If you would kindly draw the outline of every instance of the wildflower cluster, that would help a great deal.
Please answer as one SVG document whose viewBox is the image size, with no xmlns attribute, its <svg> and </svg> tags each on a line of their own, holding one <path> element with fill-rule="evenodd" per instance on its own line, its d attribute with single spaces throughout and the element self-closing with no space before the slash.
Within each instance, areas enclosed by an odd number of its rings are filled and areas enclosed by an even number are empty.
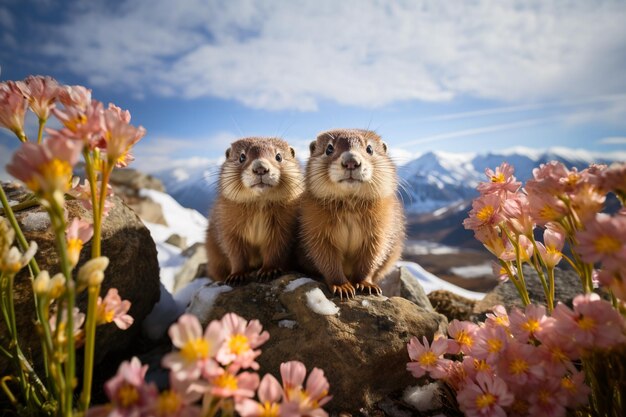
<svg viewBox="0 0 626 417">
<path fill-rule="evenodd" d="M 68 416 L 75 412 L 74 391 L 76 387 L 76 348 L 84 347 L 84 373 L 78 411 L 83 412 L 89 407 L 93 369 L 96 326 L 113 322 L 121 329 L 127 329 L 134 321 L 129 314 L 130 302 L 122 299 L 117 289 L 110 289 L 104 297 L 99 296 L 109 259 L 101 255 L 101 225 L 111 209 L 109 178 L 114 168 L 126 166 L 133 159 L 131 149 L 145 134 L 145 128 L 130 125 L 130 113 L 112 104 L 107 107 L 91 97 L 91 90 L 81 86 L 62 85 L 50 77 L 30 76 L 24 80 L 0 82 L 0 127 L 9 129 L 22 143 L 5 169 L 34 193 L 26 203 L 37 201 L 49 214 L 59 258 L 60 272 L 52 277 L 46 270 L 41 272 L 33 256 L 37 246 L 27 243 L 4 192 L 0 186 L 0 200 L 10 228 L 0 219 L 1 250 L 0 266 L 3 293 L 1 305 L 4 319 L 10 330 L 11 344 L 8 350 L 0 346 L 0 351 L 14 363 L 17 383 L 20 395 L 13 395 L 13 385 L 2 384 L 2 389 L 14 406 Z M 13 303 L 13 277 L 29 263 L 37 317 L 36 328 L 42 339 L 42 349 L 46 376 L 40 380 L 19 348 Z M 69 217 L 64 204 L 68 193 L 92 213 L 92 221 Z M 23 128 L 29 109 L 37 118 L 39 126 L 36 139 L 31 141 Z M 84 245 L 91 240 L 91 258 L 73 274 Z M 82 154 L 85 165 L 85 179 L 82 185 L 72 174 Z M 88 303 L 87 312 L 80 312 L 75 304 L 77 293 L 87 291 Z M 60 129 L 45 128 L 51 116 L 60 122 Z M 11 247 L 15 236 L 19 247 Z"/>
<path fill-rule="evenodd" d="M 609 349 L 626 342 L 626 322 L 610 303 L 601 299 L 595 293 L 575 297 L 572 309 L 559 302 L 552 316 L 546 315 L 545 307 L 531 304 L 522 311 L 515 308 L 509 316 L 503 306 L 496 306 L 485 322 L 478 325 L 471 322 L 452 321 L 448 328 L 448 337 L 436 338 L 431 345 L 424 337 L 423 342 L 414 337 L 410 342 L 407 349 L 411 360 L 406 367 L 416 377 L 428 376 L 443 381 L 455 391 L 459 407 L 468 417 L 511 416 L 565 416 L 568 409 L 572 410 L 587 403 L 590 390 L 585 381 L 580 362 L 592 349 Z"/>
<path fill-rule="evenodd" d="M 247 321 L 234 313 L 228 313 L 220 320 L 211 321 L 204 332 L 196 316 L 186 314 L 170 327 L 169 334 L 176 349 L 163 358 L 163 366 L 170 369 L 170 388 L 160 393 L 154 384 L 146 382 L 147 365 L 142 365 L 137 358 L 121 364 L 117 374 L 105 384 L 105 390 L 110 400 L 109 404 L 92 408 L 88 413 L 88 417 L 111 416 L 214 416 L 220 409 L 223 415 L 232 415 L 234 410 L 244 417 L 296 417 L 301 416 L 324 417 L 328 415 L 321 407 L 331 399 L 328 393 L 329 385 L 322 370 L 314 368 L 309 375 L 305 385 L 306 367 L 299 361 L 282 363 L 280 369 L 282 384 L 268 373 L 261 380 L 255 371 L 260 368 L 255 359 L 262 353 L 258 348 L 270 338 L 268 332 L 263 330 L 258 320 Z M 258 400 L 254 400 L 255 392 Z"/>
<path fill-rule="evenodd" d="M 465 228 L 474 230 L 475 236 L 499 261 L 494 266 L 495 274 L 503 279 L 512 279 L 525 305 L 530 303 L 523 274 L 522 265 L 526 262 L 536 269 L 544 289 L 549 313 L 554 309 L 554 269 L 564 258 L 579 275 L 586 293 L 593 291 L 594 278 L 607 287 L 621 300 L 626 299 L 626 268 L 623 261 L 626 257 L 626 211 L 622 210 L 614 215 L 602 213 L 607 193 L 612 192 L 624 203 L 626 184 L 626 164 L 602 165 L 592 165 L 585 170 L 568 169 L 561 163 L 553 161 L 533 170 L 533 178 L 528 180 L 524 188 L 513 176 L 514 169 L 505 162 L 494 171 L 490 169 L 485 170 L 488 181 L 478 185 L 480 196 L 474 200 L 469 216 L 464 222 Z M 535 239 L 535 226 L 543 227 L 543 242 Z M 571 256 L 566 255 L 563 248 L 567 242 Z"/>
</svg>

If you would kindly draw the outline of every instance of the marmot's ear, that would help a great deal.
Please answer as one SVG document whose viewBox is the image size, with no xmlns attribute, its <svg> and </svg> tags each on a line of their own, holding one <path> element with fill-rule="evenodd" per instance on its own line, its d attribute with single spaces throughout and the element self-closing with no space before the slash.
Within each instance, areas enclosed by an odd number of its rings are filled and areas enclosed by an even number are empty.
<svg viewBox="0 0 626 417">
<path fill-rule="evenodd" d="M 385 154 L 387 153 L 387 144 L 384 142 L 382 142 L 382 144 Z"/>
<path fill-rule="evenodd" d="M 231 149 L 230 147 L 226 150 L 225 155 L 226 159 L 229 159 L 231 153 Z"/>
<path fill-rule="evenodd" d="M 310 144 L 309 147 L 311 156 L 315 152 L 316 146 L 316 140 L 313 140 Z"/>
<path fill-rule="evenodd" d="M 289 147 L 290 152 L 292 156 L 293 157 L 295 158 L 296 153 L 294 148 L 293 147 Z"/>
</svg>

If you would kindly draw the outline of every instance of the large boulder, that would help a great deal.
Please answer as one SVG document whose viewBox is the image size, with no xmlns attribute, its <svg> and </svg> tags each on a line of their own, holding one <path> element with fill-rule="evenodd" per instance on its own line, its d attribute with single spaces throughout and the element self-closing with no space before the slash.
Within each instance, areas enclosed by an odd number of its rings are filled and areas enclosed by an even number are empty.
<svg viewBox="0 0 626 417">
<path fill-rule="evenodd" d="M 233 312 L 249 320 L 258 319 L 270 334 L 270 339 L 261 348 L 263 353 L 258 359 L 261 374 L 270 373 L 279 378 L 279 365 L 290 360 L 301 360 L 309 371 L 314 367 L 322 368 L 330 383 L 330 393 L 334 399 L 325 407 L 328 411 L 353 413 L 370 409 L 388 394 L 402 390 L 416 381 L 405 369 L 408 361 L 407 344 L 412 336 L 432 338 L 436 332 L 445 332 L 447 322 L 444 316 L 428 310 L 400 297 L 362 296 L 346 301 L 330 295 L 324 284 L 294 275 L 288 275 L 269 283 L 253 283 L 236 288 L 216 284 L 200 289 L 195 295 L 187 311 L 199 317 L 204 326 L 212 320 L 220 318 L 228 312 Z"/>
<path fill-rule="evenodd" d="M 131 327 L 125 331 L 119 330 L 113 323 L 97 327 L 96 364 L 100 363 L 108 354 L 126 350 L 141 332 L 141 324 L 159 298 L 159 270 L 156 247 L 148 231 L 134 212 L 127 207 L 119 198 L 113 198 L 114 207 L 104 222 L 102 234 L 102 255 L 110 257 L 110 264 L 106 271 L 101 291 L 102 296 L 112 287 L 117 288 L 122 298 L 130 300 L 132 304 L 129 314 L 136 320 Z M 35 257 L 41 269 L 50 271 L 51 276 L 59 271 L 58 258 L 48 216 L 44 209 L 38 206 L 15 212 L 18 221 L 28 241 L 36 241 L 39 248 Z M 15 307 L 19 341 L 24 352 L 38 363 L 41 357 L 40 344 L 34 327 L 35 315 L 31 282 L 27 269 L 24 269 L 15 277 Z M 66 204 L 67 215 L 69 219 L 76 217 L 91 219 L 90 215 L 77 200 L 69 200 Z M 28 197 L 23 188 L 12 185 L 4 187 L 10 200 L 17 202 L 23 201 Z M 83 248 L 77 269 L 90 258 L 91 244 L 89 243 Z M 8 340 L 4 323 L 0 319 L 0 344 L 7 346 Z M 78 305 L 82 311 L 86 311 L 86 293 L 81 293 L 78 298 Z M 0 357 L 0 374 L 6 374 L 8 365 L 4 357 Z"/>
</svg>

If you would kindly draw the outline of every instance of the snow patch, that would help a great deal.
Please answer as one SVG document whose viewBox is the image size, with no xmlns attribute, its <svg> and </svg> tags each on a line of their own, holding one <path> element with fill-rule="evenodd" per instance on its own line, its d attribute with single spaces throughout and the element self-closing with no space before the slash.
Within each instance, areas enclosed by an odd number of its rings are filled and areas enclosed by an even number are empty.
<svg viewBox="0 0 626 417">
<path fill-rule="evenodd" d="M 339 312 L 339 308 L 336 304 L 329 300 L 319 288 L 317 288 L 306 293 L 307 304 L 310 309 L 317 314 L 324 315 L 334 315 Z"/>
<path fill-rule="evenodd" d="M 23 230 L 28 231 L 43 231 L 48 229 L 51 225 L 49 215 L 45 212 L 32 212 L 27 214 L 24 218 L 23 222 Z"/>
<path fill-rule="evenodd" d="M 361 305 L 364 307 L 369 307 L 370 305 L 370 304 L 369 300 L 364 299 L 363 301 L 362 299 Z"/>
<path fill-rule="evenodd" d="M 159 300 L 154 306 L 152 310 L 144 320 L 142 323 L 142 333 L 151 340 L 156 341 L 162 338 L 166 333 L 171 324 L 184 312 L 185 308 L 179 305 L 174 299 L 169 291 L 165 288 L 163 284 L 160 284 L 160 296 Z"/>
<path fill-rule="evenodd" d="M 485 263 L 483 264 L 458 267 L 454 267 L 450 268 L 450 272 L 454 274 L 462 277 L 467 279 L 471 279 L 486 276 L 490 276 L 493 274 L 492 265 L 489 263 Z"/>
<path fill-rule="evenodd" d="M 278 326 L 284 328 L 293 329 L 297 326 L 297 322 L 293 320 L 281 320 L 278 322 Z"/>
<path fill-rule="evenodd" d="M 442 279 L 427 271 L 418 264 L 412 262 L 398 261 L 395 266 L 404 266 L 416 278 L 427 294 L 436 290 L 446 290 L 464 297 L 475 300 L 484 299 L 485 293 L 470 291 L 450 283 Z"/>
<path fill-rule="evenodd" d="M 202 287 L 209 285 L 212 281 L 208 278 L 198 278 L 193 280 L 188 284 L 176 292 L 173 297 L 176 302 L 183 310 L 187 308 L 190 304 L 195 293 Z"/>
<path fill-rule="evenodd" d="M 459 248 L 452 247 L 439 244 L 435 242 L 425 241 L 407 240 L 405 243 L 405 252 L 409 254 L 416 255 L 424 255 L 431 254 L 435 255 L 450 254 L 454 254 L 459 253 Z"/>
<path fill-rule="evenodd" d="M 287 292 L 291 292 L 303 285 L 304 285 L 310 282 L 315 282 L 313 279 L 304 277 L 303 278 L 299 278 L 292 281 L 285 287 L 284 291 Z"/>
<path fill-rule="evenodd" d="M 441 407 L 441 403 L 439 395 L 439 383 L 431 383 L 423 386 L 408 387 L 403 394 L 403 400 L 421 412 L 425 412 L 431 410 Z"/>
<path fill-rule="evenodd" d="M 196 316 L 202 322 L 207 322 L 214 303 L 220 294 L 231 291 L 233 288 L 226 285 L 214 285 L 202 288 L 196 292 L 187 310 L 187 312 Z"/>
</svg>

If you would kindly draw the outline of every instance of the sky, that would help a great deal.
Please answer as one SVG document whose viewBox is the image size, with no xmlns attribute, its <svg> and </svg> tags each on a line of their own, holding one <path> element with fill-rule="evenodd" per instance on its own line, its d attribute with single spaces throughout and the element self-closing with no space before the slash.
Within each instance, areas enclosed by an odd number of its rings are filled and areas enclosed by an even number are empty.
<svg viewBox="0 0 626 417">
<path fill-rule="evenodd" d="M 375 129 L 385 140 L 399 163 L 428 151 L 457 152 L 489 152 L 523 146 L 533 148 L 568 147 L 606 153 L 626 150 L 626 1 L 531 0 L 415 1 L 323 0 L 308 1 L 198 0 L 2 0 L 0 7 L 0 80 L 19 80 L 30 74 L 50 75 L 62 83 L 83 85 L 93 89 L 93 97 L 105 103 L 111 102 L 131 111 L 133 123 L 144 126 L 148 133 L 135 150 L 137 168 L 151 173 L 178 164 L 201 164 L 221 157 L 231 141 L 244 136 L 280 136 L 292 144 L 303 159 L 308 155 L 308 144 L 321 131 L 342 127 Z M 0 132 L 0 165 L 4 166 L 18 143 L 7 131 Z M 28 120 L 31 130 L 37 122 Z"/>
</svg>

